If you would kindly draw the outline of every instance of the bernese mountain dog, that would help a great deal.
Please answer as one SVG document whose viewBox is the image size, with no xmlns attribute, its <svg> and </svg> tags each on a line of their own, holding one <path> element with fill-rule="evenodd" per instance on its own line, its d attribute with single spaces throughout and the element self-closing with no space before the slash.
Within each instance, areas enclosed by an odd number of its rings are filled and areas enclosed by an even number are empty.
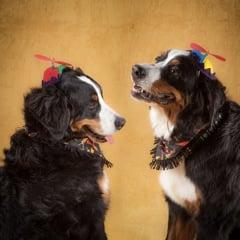
<svg viewBox="0 0 240 240">
<path fill-rule="evenodd" d="M 132 77 L 134 84 L 131 94 L 136 99 L 146 103 L 150 109 L 150 118 L 155 137 L 155 146 L 151 153 L 153 158 L 149 166 L 160 171 L 159 181 L 166 197 L 169 209 L 169 216 L 167 236 L 166 240 L 219 240 L 240 239 L 240 106 L 226 97 L 225 88 L 215 75 L 204 69 L 197 56 L 193 51 L 172 49 L 156 58 L 156 62 L 152 64 L 137 64 L 132 67 Z"/>
<path fill-rule="evenodd" d="M 125 120 L 106 104 L 103 98 L 102 89 L 98 83 L 78 69 L 65 68 L 60 76 L 60 81 L 38 88 L 32 89 L 25 97 L 24 105 L 25 127 L 17 131 L 11 138 L 10 148 L 5 151 L 5 164 L 0 170 L 0 240 L 7 240 L 104 240 L 108 239 L 104 227 L 104 220 L 109 200 L 108 179 L 103 169 L 105 165 L 110 166 L 111 164 L 104 156 L 98 144 L 107 141 L 111 142 L 112 134 L 123 127 Z"/>
</svg>

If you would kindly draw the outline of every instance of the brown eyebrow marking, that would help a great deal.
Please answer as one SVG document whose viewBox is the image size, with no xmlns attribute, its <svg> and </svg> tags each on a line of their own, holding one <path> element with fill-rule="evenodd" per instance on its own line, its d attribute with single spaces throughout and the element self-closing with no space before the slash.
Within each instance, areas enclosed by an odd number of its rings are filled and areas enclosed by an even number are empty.
<svg viewBox="0 0 240 240">
<path fill-rule="evenodd" d="M 177 59 L 173 59 L 172 62 L 171 60 L 169 64 L 172 65 L 176 65 L 180 64 L 180 61 Z"/>
<path fill-rule="evenodd" d="M 91 96 L 91 99 L 95 101 L 98 101 L 98 96 L 95 94 Z"/>
</svg>

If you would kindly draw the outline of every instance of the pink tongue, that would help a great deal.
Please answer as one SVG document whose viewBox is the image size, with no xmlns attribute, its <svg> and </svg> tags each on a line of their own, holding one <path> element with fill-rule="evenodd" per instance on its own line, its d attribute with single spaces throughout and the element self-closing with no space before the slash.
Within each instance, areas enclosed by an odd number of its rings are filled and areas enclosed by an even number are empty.
<svg viewBox="0 0 240 240">
<path fill-rule="evenodd" d="M 105 136 L 105 138 L 109 144 L 113 144 L 114 143 L 114 139 L 113 139 L 112 135 L 107 135 L 109 136 Z"/>
</svg>

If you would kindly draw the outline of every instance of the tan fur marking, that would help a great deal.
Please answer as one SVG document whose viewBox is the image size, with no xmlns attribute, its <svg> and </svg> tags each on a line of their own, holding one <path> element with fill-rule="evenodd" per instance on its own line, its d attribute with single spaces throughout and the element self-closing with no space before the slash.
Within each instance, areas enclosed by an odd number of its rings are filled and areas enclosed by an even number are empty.
<svg viewBox="0 0 240 240">
<path fill-rule="evenodd" d="M 199 214 L 200 208 L 202 201 L 202 196 L 199 189 L 196 188 L 197 200 L 193 202 L 185 201 L 185 207 L 187 212 L 192 216 L 197 216 Z"/>
<path fill-rule="evenodd" d="M 171 225 L 169 226 L 167 240 L 193 240 L 195 236 L 196 232 L 196 225 L 193 219 L 184 220 L 179 217 L 174 217 L 176 218 L 172 219 Z"/>
<path fill-rule="evenodd" d="M 93 99 L 91 100 L 98 101 L 98 97 L 95 93 L 94 96 L 93 94 L 91 98 Z"/>
<path fill-rule="evenodd" d="M 86 125 L 91 127 L 94 130 L 98 130 L 100 129 L 100 125 L 99 120 L 93 119 L 82 119 L 84 120 L 72 122 L 70 126 L 71 126 L 71 130 L 74 132 L 79 131 L 82 127 Z"/>
<path fill-rule="evenodd" d="M 175 123 L 177 119 L 177 117 L 180 111 L 185 107 L 186 103 L 182 95 L 179 91 L 162 80 L 156 82 L 152 85 L 151 92 L 151 93 L 156 94 L 156 95 L 160 93 L 170 93 L 174 94 L 176 99 L 174 102 L 167 105 L 160 105 L 159 103 L 159 107 L 163 108 L 167 116 L 172 123 Z"/>
<path fill-rule="evenodd" d="M 174 60 L 170 61 L 169 65 L 176 65 L 180 64 L 180 61 L 176 59 L 172 59 Z"/>
</svg>

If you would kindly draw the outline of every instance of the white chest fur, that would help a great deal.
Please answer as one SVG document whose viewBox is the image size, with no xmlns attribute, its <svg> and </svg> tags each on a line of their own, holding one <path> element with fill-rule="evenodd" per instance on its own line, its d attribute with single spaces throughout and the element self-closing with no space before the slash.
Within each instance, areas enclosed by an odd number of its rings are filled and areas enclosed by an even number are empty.
<svg viewBox="0 0 240 240">
<path fill-rule="evenodd" d="M 174 127 L 174 126 L 168 119 L 162 108 L 154 106 L 152 106 L 150 110 L 150 117 L 151 123 L 154 133 L 155 136 L 160 138 L 161 137 L 166 138 L 164 139 L 169 139 L 169 138 Z"/>
<path fill-rule="evenodd" d="M 160 183 L 165 193 L 171 200 L 180 205 L 184 207 L 186 204 L 186 202 L 193 202 L 197 201 L 197 197 L 198 198 L 195 185 L 192 182 L 186 175 L 184 162 L 182 162 L 179 166 L 173 169 L 166 170 L 162 171 L 161 172 L 159 177 Z"/>
<path fill-rule="evenodd" d="M 196 187 L 192 182 L 186 175 L 185 166 L 184 162 L 177 167 L 173 169 L 161 171 L 159 178 L 162 187 L 164 192 L 171 200 L 180 205 L 184 207 L 187 202 L 195 202 L 197 199 Z M 162 108 L 156 106 L 152 106 L 150 112 L 150 118 L 155 137 L 162 137 L 165 139 L 169 139 L 174 127 L 174 125 L 170 122 Z"/>
</svg>

